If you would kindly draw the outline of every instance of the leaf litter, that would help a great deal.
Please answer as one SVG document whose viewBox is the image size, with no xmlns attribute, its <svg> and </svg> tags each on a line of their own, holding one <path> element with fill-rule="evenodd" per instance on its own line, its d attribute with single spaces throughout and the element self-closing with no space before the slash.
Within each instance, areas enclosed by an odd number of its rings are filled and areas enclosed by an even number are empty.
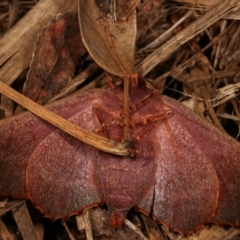
<svg viewBox="0 0 240 240">
<path fill-rule="evenodd" d="M 162 92 L 178 99 L 180 98 L 185 102 L 192 106 L 195 111 L 202 115 L 206 115 L 206 118 L 214 120 L 215 123 L 228 131 L 234 137 L 239 136 L 239 101 L 238 97 L 239 89 L 238 81 L 239 64 L 238 59 L 239 39 L 238 21 L 234 20 L 230 21 L 220 17 L 216 22 L 200 32 L 195 38 L 186 44 L 180 46 L 176 49 L 168 49 L 169 52 L 166 59 L 160 61 L 156 60 L 150 72 L 142 70 L 148 79 L 154 79 L 149 81 Z M 182 16 L 191 10 L 191 14 L 179 25 L 182 27 L 173 29 L 163 42 L 159 41 L 161 45 L 170 41 L 174 36 L 178 36 L 184 28 L 203 16 L 209 9 L 204 0 L 199 10 L 200 1 L 196 2 L 180 3 L 180 1 L 168 1 L 150 12 L 145 13 L 139 16 L 139 37 L 137 41 L 136 64 L 143 62 L 142 65 L 145 63 L 148 56 L 154 56 L 158 46 L 150 43 L 153 42 L 158 42 L 157 38 L 161 38 L 162 28 L 169 29 L 177 22 L 181 21 Z M 214 225 L 203 228 L 200 232 L 193 236 L 188 237 L 188 239 L 226 239 L 231 236 L 229 239 L 237 239 L 238 231 L 232 228 L 224 230 L 224 229 Z M 147 225 L 138 214 L 132 213 L 128 218 L 133 218 L 138 226 L 145 234 L 149 239 L 152 233 L 148 230 Z M 169 232 L 165 227 L 161 227 L 159 233 L 166 239 L 185 239 L 185 238 Z M 104 76 L 94 84 L 86 82 L 84 88 L 87 89 L 90 85 L 101 87 L 106 81 Z M 23 82 L 24 76 L 19 76 L 16 82 Z M 223 99 L 219 105 L 214 105 L 219 98 Z M 15 88 L 21 91 L 21 84 L 16 84 Z M 228 93 L 220 90 L 225 88 L 228 88 Z M 215 1 L 219 5 L 222 1 Z M 74 238 L 78 239 L 77 234 Z M 177 43 L 177 37 L 174 41 Z M 4 109 L 7 107 L 0 106 Z M 94 211 L 92 208 L 89 212 Z M 68 222 L 71 224 L 72 219 Z"/>
</svg>

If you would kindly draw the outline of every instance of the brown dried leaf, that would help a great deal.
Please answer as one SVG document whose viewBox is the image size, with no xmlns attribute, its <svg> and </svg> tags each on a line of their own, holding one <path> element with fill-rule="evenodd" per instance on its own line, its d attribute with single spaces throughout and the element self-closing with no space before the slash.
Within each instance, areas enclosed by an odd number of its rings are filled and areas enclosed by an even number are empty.
<svg viewBox="0 0 240 240">
<path fill-rule="evenodd" d="M 38 35 L 44 26 L 48 23 L 51 18 L 55 16 L 59 13 L 68 11 L 76 9 L 77 5 L 77 1 L 70 1 L 60 0 L 56 1 L 48 0 L 40 0 L 28 13 L 9 31 L 0 39 L 0 71 L 1 81 L 9 85 L 13 83 L 29 65 L 32 57 L 32 53 L 34 49 L 34 44 L 37 39 Z"/>
<path fill-rule="evenodd" d="M 30 240 L 28 239 L 34 240 L 38 240 L 38 236 L 35 229 L 31 219 L 29 215 L 29 213 L 25 203 L 22 203 L 22 204 L 12 210 L 14 219 L 15 219 L 17 225 L 20 232 L 22 236 L 23 240 Z"/>
<path fill-rule="evenodd" d="M 0 219 L 0 239 L 3 240 L 1 239 L 6 240 L 4 239 L 9 240 L 16 240 L 16 236 L 15 236 L 11 233 L 9 231 L 3 221 Z"/>
<path fill-rule="evenodd" d="M 40 104 L 46 103 L 54 94 L 58 93 L 61 89 L 67 85 L 73 75 L 78 58 L 81 58 L 86 51 L 81 40 L 77 13 L 68 12 L 65 14 L 61 14 L 51 21 L 50 25 L 42 33 L 36 46 L 36 48 L 28 75 L 28 79 L 24 86 L 24 94 L 31 99 Z"/>
<path fill-rule="evenodd" d="M 147 236 L 148 236 L 150 240 L 164 240 L 164 238 L 157 224 L 153 219 L 146 216 L 147 215 L 142 214 L 142 219 L 144 223 L 145 229 L 146 227 Z"/>
<path fill-rule="evenodd" d="M 102 68 L 108 72 L 121 77 L 125 75 L 129 75 L 132 73 L 136 33 L 136 12 L 135 8 L 138 2 L 137 0 L 127 1 L 128 0 L 120 1 L 113 1 L 116 5 L 114 5 L 112 11 L 110 4 L 102 0 L 79 0 L 79 18 L 82 38 L 86 47 L 93 58 Z"/>
<path fill-rule="evenodd" d="M 20 200 L 22 201 L 16 200 L 14 201 L 4 203 L 4 206 L 0 206 L 0 216 L 11 210 L 16 207 L 20 205 L 24 202 L 26 201 L 24 200 Z"/>
</svg>

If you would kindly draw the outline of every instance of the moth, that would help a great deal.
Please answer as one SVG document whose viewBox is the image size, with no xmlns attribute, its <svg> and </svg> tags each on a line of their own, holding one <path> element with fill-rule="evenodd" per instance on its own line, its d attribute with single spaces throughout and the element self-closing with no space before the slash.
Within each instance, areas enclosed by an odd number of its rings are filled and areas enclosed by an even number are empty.
<svg viewBox="0 0 240 240">
<path fill-rule="evenodd" d="M 130 131 L 135 147 L 136 157 L 121 157 L 102 152 L 78 140 L 59 130 L 30 113 L 26 113 L 0 121 L 0 195 L 5 196 L 10 195 L 15 198 L 28 199 L 46 216 L 55 219 L 82 212 L 85 208 L 106 203 L 110 212 L 112 226 L 120 227 L 129 209 L 135 206 L 141 211 L 147 214 L 151 213 L 158 221 L 167 225 L 172 229 L 186 234 L 209 222 L 239 226 L 240 202 L 239 179 L 240 179 L 239 162 L 240 150 L 239 143 L 197 115 L 180 103 L 168 97 L 161 96 L 140 77 L 137 87 L 131 87 L 130 94 Z M 72 96 L 51 105 L 51 110 L 74 123 L 79 125 L 90 131 L 94 131 L 121 142 L 122 132 L 122 94 L 123 88 L 121 84 L 113 89 L 98 89 Z"/>
<path fill-rule="evenodd" d="M 121 79 L 113 84 L 113 88 L 101 89 L 96 89 L 83 93 L 78 93 L 47 106 L 50 110 L 89 131 L 119 142 L 124 141 L 123 128 L 127 128 L 134 148 L 134 156 L 122 157 L 103 152 L 72 137 L 29 112 L 0 121 L 0 195 L 21 199 L 28 199 L 46 216 L 53 220 L 80 213 L 89 207 L 100 206 L 104 203 L 108 206 L 110 217 L 110 226 L 115 227 L 121 227 L 128 211 L 133 207 L 146 214 L 150 214 L 160 223 L 164 224 L 174 231 L 180 232 L 187 235 L 198 229 L 205 224 L 211 222 L 223 225 L 239 226 L 240 208 L 240 144 L 236 141 L 177 101 L 165 96 L 162 96 L 141 77 L 137 74 L 132 74 L 132 67 L 122 65 L 119 70 L 116 62 L 118 58 L 113 58 L 112 65 L 116 67 L 112 74 L 120 75 Z M 129 106 L 128 113 L 124 112 L 125 81 L 127 74 L 129 80 L 128 99 Z M 133 11 L 128 19 L 130 26 L 135 25 Z M 87 48 L 90 53 L 95 56 L 91 49 L 95 45 L 91 43 Z M 88 38 L 83 28 L 82 33 L 85 44 Z M 88 13 L 92 6 L 87 4 L 84 12 Z M 98 56 L 100 64 L 106 58 Z M 125 124 L 126 113 L 128 117 L 128 125 Z M 91 2 L 82 1 L 83 5 Z M 80 2 L 80 15 L 82 10 Z"/>
</svg>

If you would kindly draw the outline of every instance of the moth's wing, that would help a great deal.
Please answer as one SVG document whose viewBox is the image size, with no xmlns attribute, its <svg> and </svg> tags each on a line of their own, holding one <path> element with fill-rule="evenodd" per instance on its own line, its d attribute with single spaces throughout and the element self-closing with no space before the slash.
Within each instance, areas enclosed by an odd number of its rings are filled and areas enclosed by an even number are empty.
<svg viewBox="0 0 240 240">
<path fill-rule="evenodd" d="M 155 183 L 143 200 L 138 206 L 146 212 L 151 212 L 160 222 L 165 224 L 173 230 L 188 234 L 211 220 L 217 211 L 218 205 L 219 189 L 222 191 L 222 186 L 219 187 L 219 172 L 215 165 L 213 160 L 214 154 L 207 154 L 214 148 L 213 145 L 217 144 L 217 140 L 219 133 L 212 130 L 211 125 L 202 120 L 190 110 L 175 101 L 168 98 L 162 97 L 159 103 L 159 110 L 170 110 L 171 114 L 166 118 L 161 120 L 155 130 L 156 138 L 157 167 L 156 174 Z M 222 149 L 216 146 L 215 149 L 218 153 L 215 161 L 226 161 L 227 154 L 224 158 L 220 157 Z M 228 172 L 226 178 L 232 177 Z M 216 142 L 212 142 L 212 138 L 215 138 Z M 225 185 L 229 183 L 226 179 Z M 229 168 L 226 172 L 231 171 Z M 204 148 L 208 148 L 207 152 Z"/>
<path fill-rule="evenodd" d="M 0 122 L 0 195 L 5 196 L 10 195 L 16 198 L 28 198 L 47 215 L 53 218 L 72 212 L 79 210 L 86 206 L 100 201 L 94 181 L 92 177 L 94 169 L 94 155 L 97 152 L 92 148 L 60 131 L 29 113 L 26 113 Z M 102 92 L 97 90 L 84 94 L 76 95 L 51 105 L 50 109 L 73 122 L 85 128 L 93 131 L 100 127 L 98 120 L 95 115 L 92 108 L 93 104 L 97 103 L 101 104 Z"/>
<path fill-rule="evenodd" d="M 217 175 L 220 188 L 218 209 L 215 216 L 210 220 L 220 224 L 229 224 L 235 226 L 240 226 L 240 151 L 240 143 L 235 140 L 222 131 L 217 128 L 213 125 L 201 118 L 200 118 L 190 110 L 178 102 L 164 96 L 163 100 L 166 105 L 174 109 L 177 122 L 182 118 L 185 123 L 185 127 L 187 131 L 189 131 L 197 143 L 201 148 L 202 151 L 213 165 Z"/>
<path fill-rule="evenodd" d="M 26 191 L 28 196 L 36 207 L 39 208 L 44 215 L 54 219 L 67 216 L 71 214 L 79 212 L 88 206 L 99 204 L 101 201 L 98 194 L 94 178 L 95 168 L 94 161 L 98 152 L 97 150 L 74 138 L 64 133 L 58 131 L 52 133 L 43 140 L 37 147 L 32 154 L 27 166 L 26 177 Z"/>
<path fill-rule="evenodd" d="M 25 191 L 25 178 L 26 166 L 29 158 L 33 150 L 42 139 L 50 132 L 50 128 L 43 122 L 39 120 L 31 114 L 27 113 L 28 114 L 23 114 L 4 120 L 0 120 L 0 196 L 6 196 L 10 195 L 16 198 L 27 198 Z"/>
</svg>

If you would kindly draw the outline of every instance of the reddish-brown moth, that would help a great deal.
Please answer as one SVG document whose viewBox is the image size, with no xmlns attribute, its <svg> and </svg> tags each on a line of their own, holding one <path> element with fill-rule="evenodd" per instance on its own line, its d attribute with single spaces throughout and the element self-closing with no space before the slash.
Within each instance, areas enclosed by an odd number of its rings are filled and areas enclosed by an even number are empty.
<svg viewBox="0 0 240 240">
<path fill-rule="evenodd" d="M 40 209 L 44 215 L 54 219 L 81 212 L 85 207 L 106 203 L 110 211 L 112 224 L 119 225 L 130 208 L 134 206 L 146 213 L 152 212 L 153 216 L 160 222 L 165 224 L 172 229 L 186 234 L 209 222 L 238 226 L 240 213 L 240 196 L 239 185 L 240 177 L 239 164 L 240 148 L 239 143 L 222 132 L 181 104 L 174 100 L 163 96 L 158 96 L 157 92 L 140 79 L 136 88 L 132 87 L 130 93 L 130 133 L 135 145 L 137 156 L 133 158 L 123 158 L 101 152 L 71 137 L 34 116 L 29 112 L 0 122 L 0 193 L 5 196 L 10 195 L 16 198 L 23 198 L 30 199 L 36 207 Z M 121 140 L 122 130 L 122 85 L 113 89 L 95 90 L 82 94 L 77 94 L 52 105 L 50 109 L 73 122 L 91 131 L 98 131 L 113 139 Z"/>
<path fill-rule="evenodd" d="M 129 121 L 130 135 L 135 147 L 135 157 L 123 158 L 101 152 L 71 137 L 34 116 L 30 112 L 0 122 L 0 195 L 5 196 L 10 195 L 16 198 L 23 198 L 30 199 L 36 207 L 40 209 L 44 215 L 54 219 L 81 212 L 84 208 L 105 202 L 110 210 L 112 226 L 120 226 L 128 210 L 134 206 L 146 213 L 150 213 L 160 222 L 165 224 L 174 230 L 187 234 L 210 222 L 239 226 L 240 206 L 239 202 L 240 196 L 239 186 L 240 172 L 240 144 L 207 122 L 179 103 L 167 97 L 158 96 L 157 92 L 140 78 L 136 77 L 130 86 L 129 97 L 130 108 L 129 113 Z M 116 83 L 114 89 L 95 90 L 82 94 L 78 94 L 51 105 L 50 109 L 73 122 L 89 130 L 119 141 L 123 139 L 122 132 L 123 124 L 123 85 Z"/>
</svg>

